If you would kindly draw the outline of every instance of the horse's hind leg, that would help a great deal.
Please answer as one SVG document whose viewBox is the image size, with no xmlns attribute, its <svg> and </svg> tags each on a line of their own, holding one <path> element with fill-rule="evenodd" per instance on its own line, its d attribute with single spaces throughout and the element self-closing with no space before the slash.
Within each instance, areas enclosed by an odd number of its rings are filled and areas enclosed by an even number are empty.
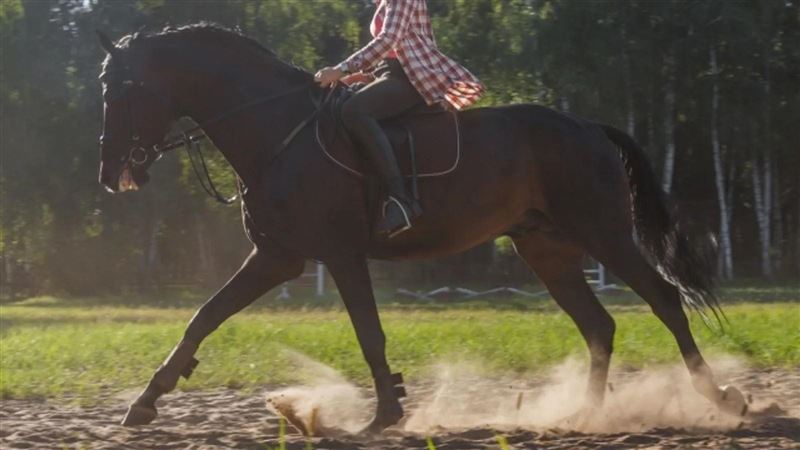
<svg viewBox="0 0 800 450">
<path fill-rule="evenodd" d="M 683 310 L 678 289 L 662 277 L 644 258 L 628 234 L 618 234 L 613 238 L 606 237 L 595 241 L 591 251 L 594 257 L 607 266 L 612 272 L 626 283 L 651 306 L 652 311 L 661 320 L 674 336 L 686 365 L 691 375 L 693 385 L 698 392 L 713 402 L 724 411 L 734 414 L 744 414 L 747 407 L 743 397 L 739 391 L 734 388 L 721 389 L 716 383 L 710 368 L 702 356 L 694 340 L 686 315 Z"/>
<path fill-rule="evenodd" d="M 587 393 L 588 407 L 596 407 L 601 405 L 604 397 L 616 323 L 600 303 L 585 280 L 582 267 L 584 253 L 580 248 L 564 239 L 554 232 L 535 232 L 523 237 L 513 239 L 517 251 L 545 285 L 559 306 L 572 318 L 589 347 L 591 361 Z"/>
<path fill-rule="evenodd" d="M 210 299 L 197 311 L 186 328 L 183 338 L 155 373 L 146 388 L 132 404 L 122 422 L 125 426 L 143 425 L 151 422 L 157 415 L 155 402 L 159 397 L 175 388 L 180 376 L 189 377 L 197 364 L 194 354 L 201 342 L 223 322 L 232 315 L 241 310 L 272 288 L 283 282 L 296 277 L 302 273 L 305 261 L 284 254 L 277 250 L 264 250 L 254 249 L 237 273 Z"/>
</svg>

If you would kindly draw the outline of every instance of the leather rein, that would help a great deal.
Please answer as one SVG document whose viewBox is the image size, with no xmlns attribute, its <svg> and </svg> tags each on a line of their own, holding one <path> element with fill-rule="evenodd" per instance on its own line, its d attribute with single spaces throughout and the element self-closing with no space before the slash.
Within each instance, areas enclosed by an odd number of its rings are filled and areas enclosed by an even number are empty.
<svg viewBox="0 0 800 450">
<path fill-rule="evenodd" d="M 136 128 L 129 97 L 130 89 L 126 89 L 118 96 L 110 101 L 125 98 L 129 125 L 131 147 L 127 159 L 132 165 L 139 166 L 145 164 L 151 159 L 155 161 L 161 158 L 163 154 L 181 147 L 185 148 L 195 174 L 206 193 L 220 203 L 225 204 L 231 204 L 238 199 L 238 194 L 228 197 L 221 194 L 217 189 L 211 178 L 205 159 L 199 145 L 200 141 L 208 138 L 204 128 L 227 119 L 247 109 L 273 101 L 303 91 L 308 91 L 312 102 L 315 107 L 314 111 L 290 131 L 284 139 L 261 160 L 267 165 L 285 150 L 296 136 L 317 116 L 331 97 L 333 88 L 321 100 L 314 97 L 311 90 L 314 84 L 304 84 L 297 87 L 279 93 L 261 97 L 234 107 L 182 132 L 179 136 L 165 139 L 161 142 L 146 148 L 139 144 L 140 136 Z M 134 85 L 133 80 L 127 80 L 123 83 L 127 88 Z M 195 150 L 199 164 L 192 155 L 191 149 Z M 138 87 L 145 87 L 139 82 Z M 240 185 L 240 190 L 247 188 Z"/>
</svg>

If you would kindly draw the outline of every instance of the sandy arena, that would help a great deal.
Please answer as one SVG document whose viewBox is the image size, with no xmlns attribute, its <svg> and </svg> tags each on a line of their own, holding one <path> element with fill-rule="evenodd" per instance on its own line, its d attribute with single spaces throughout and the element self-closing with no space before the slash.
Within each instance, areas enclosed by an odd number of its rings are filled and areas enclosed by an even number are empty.
<svg viewBox="0 0 800 450">
<path fill-rule="evenodd" d="M 71 406 L 62 401 L 4 400 L 0 409 L 0 448 L 196 449 L 215 448 L 279 448 L 279 418 L 265 406 L 265 398 L 272 399 L 271 409 L 289 410 L 306 423 L 313 420 L 317 436 L 310 441 L 314 449 L 428 449 L 428 435 L 439 450 L 500 449 L 497 435 L 503 435 L 512 449 L 590 449 L 635 448 L 668 449 L 732 448 L 741 449 L 800 449 L 800 373 L 789 370 L 752 369 L 732 360 L 713 361 L 719 379 L 737 386 L 753 399 L 749 410 L 764 413 L 762 418 L 753 413 L 742 419 L 721 415 L 693 392 L 682 366 L 613 372 L 605 409 L 588 419 L 570 417 L 581 401 L 585 379 L 579 363 L 569 360 L 532 382 L 512 379 L 483 379 L 473 365 L 462 363 L 432 368 L 428 381 L 408 384 L 409 398 L 405 400 L 407 419 L 376 438 L 354 438 L 341 430 L 357 430 L 373 407 L 367 391 L 351 385 L 332 369 L 297 356 L 297 361 L 305 370 L 307 381 L 302 386 L 249 392 L 226 390 L 175 393 L 160 404 L 159 415 L 153 425 L 132 429 L 117 425 L 135 391 L 107 397 L 100 406 L 85 408 Z M 288 449 L 307 449 L 307 439 L 289 425 L 285 439 Z"/>
</svg>

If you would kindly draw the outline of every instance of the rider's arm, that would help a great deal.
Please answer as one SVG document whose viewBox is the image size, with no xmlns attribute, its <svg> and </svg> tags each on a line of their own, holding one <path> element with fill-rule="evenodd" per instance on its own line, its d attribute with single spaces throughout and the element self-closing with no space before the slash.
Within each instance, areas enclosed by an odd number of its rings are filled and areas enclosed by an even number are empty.
<svg viewBox="0 0 800 450">
<path fill-rule="evenodd" d="M 386 55 L 405 34 L 410 22 L 416 0 L 385 0 L 385 7 L 383 27 L 378 35 L 364 47 L 346 59 L 343 63 L 349 73 L 370 68 Z"/>
</svg>

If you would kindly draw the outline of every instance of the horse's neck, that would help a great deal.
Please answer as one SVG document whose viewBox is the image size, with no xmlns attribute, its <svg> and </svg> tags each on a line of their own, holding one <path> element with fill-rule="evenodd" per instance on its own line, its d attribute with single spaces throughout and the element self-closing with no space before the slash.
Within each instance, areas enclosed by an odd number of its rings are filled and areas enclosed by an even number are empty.
<svg viewBox="0 0 800 450">
<path fill-rule="evenodd" d="M 276 147 L 302 118 L 310 112 L 311 104 L 303 93 L 297 93 L 239 111 L 204 127 L 204 131 L 241 178 L 247 182 L 257 177 L 259 169 L 256 164 L 261 153 Z M 178 101 L 185 106 L 187 115 L 200 125 L 257 98 L 280 94 L 296 86 L 300 82 L 280 79 L 269 82 L 253 82 L 253 74 L 242 73 L 237 77 L 235 73 L 223 83 L 206 83 L 198 89 L 183 93 L 183 98 Z M 179 83 L 191 87 L 191 82 Z"/>
</svg>

